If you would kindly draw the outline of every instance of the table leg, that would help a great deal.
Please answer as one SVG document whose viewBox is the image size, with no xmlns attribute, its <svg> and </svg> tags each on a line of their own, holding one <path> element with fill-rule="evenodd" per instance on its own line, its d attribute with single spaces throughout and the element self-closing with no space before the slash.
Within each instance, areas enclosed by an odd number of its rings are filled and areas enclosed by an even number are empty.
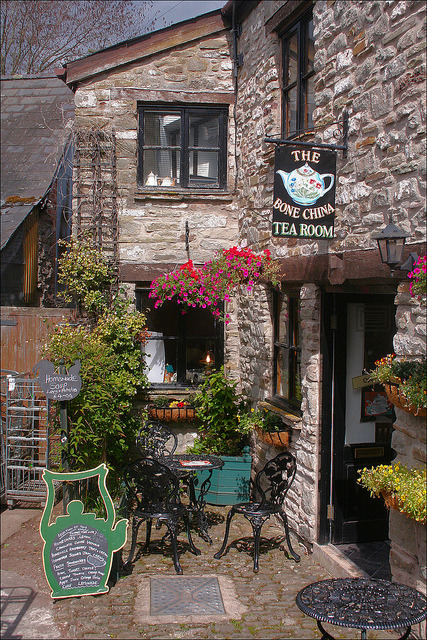
<svg viewBox="0 0 427 640">
<path fill-rule="evenodd" d="M 323 627 L 320 621 L 317 621 L 317 625 L 322 634 L 322 636 L 321 640 L 335 640 L 334 637 L 329 634 Z"/>
<path fill-rule="evenodd" d="M 196 496 L 194 482 L 194 476 L 192 473 L 189 479 L 189 497 L 190 503 L 189 507 L 192 513 L 196 513 L 197 515 L 200 532 L 201 537 L 210 544 L 212 544 L 212 540 L 208 533 L 208 523 L 206 514 L 204 510 L 205 504 L 204 497 L 210 486 L 210 479 L 212 475 L 212 469 L 211 469 L 208 477 L 202 484 L 200 488 L 199 498 L 197 500 Z"/>
</svg>

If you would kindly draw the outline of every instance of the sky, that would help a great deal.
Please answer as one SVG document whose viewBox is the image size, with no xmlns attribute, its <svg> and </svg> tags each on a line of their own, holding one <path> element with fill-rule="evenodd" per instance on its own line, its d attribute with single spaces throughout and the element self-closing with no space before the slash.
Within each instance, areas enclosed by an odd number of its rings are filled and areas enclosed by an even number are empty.
<svg viewBox="0 0 427 640">
<path fill-rule="evenodd" d="M 160 29 L 166 26 L 221 8 L 226 4 L 226 0 L 154 0 L 152 9 L 147 14 L 147 22 L 155 18 L 154 29 Z M 135 4 L 139 4 L 138 0 Z"/>
</svg>

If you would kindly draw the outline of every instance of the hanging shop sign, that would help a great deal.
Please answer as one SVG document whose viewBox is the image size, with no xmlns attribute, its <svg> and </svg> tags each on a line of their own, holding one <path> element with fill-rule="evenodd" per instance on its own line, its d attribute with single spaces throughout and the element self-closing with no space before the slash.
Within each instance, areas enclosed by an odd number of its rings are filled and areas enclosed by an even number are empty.
<svg viewBox="0 0 427 640">
<path fill-rule="evenodd" d="M 81 390 L 82 382 L 79 372 L 81 367 L 80 360 L 75 360 L 73 365 L 69 369 L 67 373 L 64 367 L 64 373 L 55 371 L 55 364 L 46 360 L 42 360 L 34 366 L 33 371 L 38 371 L 38 376 L 36 379 L 43 392 L 48 399 L 58 401 L 70 400 L 76 397 Z"/>
<path fill-rule="evenodd" d="M 336 163 L 336 152 L 332 150 L 316 149 L 305 149 L 289 146 L 278 146 L 275 152 L 275 167 L 272 232 L 273 236 L 284 237 L 323 239 L 334 239 Z"/>
</svg>

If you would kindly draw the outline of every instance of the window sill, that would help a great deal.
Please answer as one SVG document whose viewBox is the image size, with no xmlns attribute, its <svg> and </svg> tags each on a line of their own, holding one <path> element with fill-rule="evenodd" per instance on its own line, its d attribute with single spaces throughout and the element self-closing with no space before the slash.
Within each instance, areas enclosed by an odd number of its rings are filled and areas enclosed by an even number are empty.
<svg viewBox="0 0 427 640">
<path fill-rule="evenodd" d="M 299 430 L 303 427 L 301 426 L 302 418 L 301 413 L 297 410 L 286 406 L 284 401 L 278 398 L 268 398 L 264 401 L 259 403 L 259 406 L 279 414 L 282 418 L 285 424 L 289 426 L 295 430 Z"/>
<path fill-rule="evenodd" d="M 149 200 L 155 200 L 160 201 L 164 200 L 169 201 L 173 200 L 179 202 L 187 200 L 201 200 L 231 202 L 234 196 L 228 191 L 207 189 L 190 190 L 163 189 L 147 190 L 140 188 L 134 194 L 134 201 Z"/>
</svg>

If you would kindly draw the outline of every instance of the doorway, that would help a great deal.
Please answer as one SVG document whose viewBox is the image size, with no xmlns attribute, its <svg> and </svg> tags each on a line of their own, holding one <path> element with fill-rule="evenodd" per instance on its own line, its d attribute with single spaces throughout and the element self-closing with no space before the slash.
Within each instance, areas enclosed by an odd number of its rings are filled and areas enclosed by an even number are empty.
<svg viewBox="0 0 427 640">
<path fill-rule="evenodd" d="M 370 295 L 334 293 L 324 293 L 322 311 L 323 395 L 322 402 L 322 448 L 320 485 L 321 497 L 320 531 L 319 540 L 321 544 L 363 543 L 386 540 L 388 536 L 388 512 L 380 498 L 371 498 L 368 492 L 357 483 L 359 469 L 390 463 L 395 454 L 391 447 L 392 426 L 395 418 L 393 408 L 380 386 L 373 385 L 367 378 L 366 372 L 374 368 L 376 360 L 393 351 L 393 337 L 396 331 L 395 318 L 394 295 Z"/>
</svg>

